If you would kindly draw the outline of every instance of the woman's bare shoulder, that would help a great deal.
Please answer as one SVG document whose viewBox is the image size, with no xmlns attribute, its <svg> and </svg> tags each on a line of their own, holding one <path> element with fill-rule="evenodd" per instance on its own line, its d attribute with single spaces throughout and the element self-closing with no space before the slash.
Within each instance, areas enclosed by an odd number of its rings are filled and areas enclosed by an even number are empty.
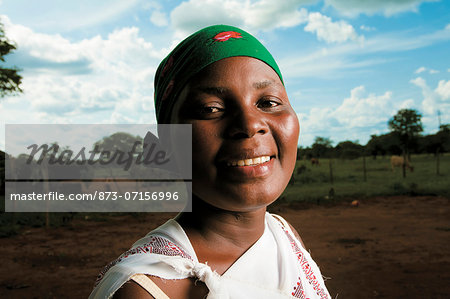
<svg viewBox="0 0 450 299">
<path fill-rule="evenodd" d="M 138 299 L 154 299 L 154 297 L 148 293 L 145 289 L 135 282 L 131 280 L 127 282 L 120 288 L 115 292 L 112 298 L 115 299 L 135 298 Z"/>
<path fill-rule="evenodd" d="M 208 294 L 208 290 L 205 284 L 192 278 L 174 280 L 164 279 L 154 276 L 148 276 L 157 286 L 162 292 L 172 299 L 204 298 Z M 128 299 L 132 298 L 141 299 L 148 299 L 159 298 L 153 296 L 139 284 L 131 280 L 126 283 L 118 290 L 114 293 L 113 299 Z"/>
</svg>

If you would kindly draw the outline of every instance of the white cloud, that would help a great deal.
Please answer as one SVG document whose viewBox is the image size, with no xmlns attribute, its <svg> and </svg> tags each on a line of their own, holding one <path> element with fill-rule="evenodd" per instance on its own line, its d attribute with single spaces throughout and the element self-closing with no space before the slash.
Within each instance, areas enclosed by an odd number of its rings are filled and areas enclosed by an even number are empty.
<svg viewBox="0 0 450 299">
<path fill-rule="evenodd" d="M 307 14 L 306 9 L 299 8 L 303 5 L 314 4 L 320 1 L 316 0 L 220 0 L 187 0 L 178 5 L 171 13 L 171 23 L 177 32 L 177 36 L 180 38 L 203 27 L 219 23 L 235 25 L 251 31 L 266 30 L 271 30 L 277 28 L 283 28 L 296 26 L 307 21 Z M 347 16 L 356 16 L 362 13 L 371 15 L 380 13 L 389 16 L 406 11 L 417 11 L 418 6 L 423 2 L 437 1 L 435 0 L 404 0 L 400 1 L 394 0 L 364 1 L 356 0 L 325 0 L 325 7 L 333 7 L 341 14 Z M 373 31 L 375 28 L 362 25 L 360 30 Z M 340 24 L 340 30 L 346 30 L 344 24 Z"/>
<path fill-rule="evenodd" d="M 379 95 L 367 92 L 364 86 L 359 86 L 352 89 L 349 97 L 344 99 L 338 107 L 312 108 L 308 114 L 299 114 L 303 137 L 306 143 L 313 140 L 314 136 L 331 136 L 332 140 L 336 141 L 360 139 L 361 136 L 366 136 L 368 139 L 371 134 L 379 133 L 380 127 L 387 127 L 387 120 L 400 109 L 412 107 L 415 102 L 411 99 L 395 102 L 394 101 L 391 90 Z"/>
<path fill-rule="evenodd" d="M 7 18 L 3 17 L 8 34 L 20 46 L 14 56 L 30 58 L 19 66 L 22 67 L 24 95 L 5 98 L 2 104 L 2 110 L 8 111 L 2 119 L 4 123 L 112 123 L 118 122 L 137 123 L 155 123 L 153 103 L 153 76 L 159 62 L 166 54 L 166 50 L 158 50 L 149 42 L 140 37 L 138 28 L 122 28 L 111 33 L 105 38 L 98 36 L 76 42 L 70 41 L 62 36 L 37 33 L 24 26 L 12 24 Z M 68 72 L 64 69 L 72 67 L 68 63 L 75 63 L 85 64 L 87 71 L 80 74 Z"/>
<path fill-rule="evenodd" d="M 160 51 L 155 49 L 152 44 L 139 37 L 139 29 L 135 27 L 119 29 L 110 34 L 107 39 L 103 39 L 99 36 L 77 42 L 72 42 L 65 38 L 59 35 L 37 33 L 26 27 L 21 25 L 12 24 L 5 15 L 2 19 L 4 23 L 10 39 L 21 45 L 17 51 L 17 55 L 22 55 L 42 61 L 51 62 L 55 65 L 60 63 L 88 61 L 94 70 L 102 70 L 106 67 L 115 67 L 122 62 L 124 67 L 121 71 L 126 69 L 130 71 L 137 66 L 142 64 L 143 59 L 155 58 L 159 59 L 164 56 Z M 24 70 L 26 71 L 27 66 L 25 62 Z"/>
<path fill-rule="evenodd" d="M 78 60 L 85 57 L 83 53 L 77 49 L 77 45 L 70 43 L 70 41 L 57 34 L 52 35 L 37 33 L 33 32 L 30 28 L 20 25 L 12 24 L 7 16 L 0 16 L 5 25 L 5 29 L 8 33 L 9 38 L 20 45 L 19 51 L 26 52 L 32 57 L 35 57 L 59 63 Z"/>
<path fill-rule="evenodd" d="M 302 0 L 298 1 L 292 0 L 281 1 L 273 0 L 262 0 L 250 4 L 247 11 L 241 13 L 241 17 L 250 27 L 262 30 L 268 30 L 278 28 L 287 28 L 296 26 L 306 21 L 307 10 L 303 9 L 299 9 L 300 5 L 312 2 L 314 1 Z"/>
<path fill-rule="evenodd" d="M 365 26 L 366 25 L 361 25 L 360 28 L 361 30 L 370 32 L 371 31 L 375 31 L 376 29 L 375 27 Z"/>
<path fill-rule="evenodd" d="M 450 28 L 443 28 L 445 29 L 438 30 L 434 32 L 421 35 L 415 35 L 408 32 L 385 33 L 385 34 L 376 36 L 370 39 L 366 39 L 364 43 L 364 50 L 368 53 L 372 53 L 388 51 L 391 52 L 412 50 L 425 47 L 434 44 L 450 40 Z"/>
<path fill-rule="evenodd" d="M 337 43 L 344 42 L 348 40 L 355 40 L 359 38 L 352 26 L 344 21 L 332 22 L 332 19 L 317 12 L 308 14 L 308 23 L 305 27 L 304 30 L 308 32 L 316 33 L 319 40 L 323 40 L 328 43 Z"/>
<path fill-rule="evenodd" d="M 417 12 L 419 7 L 422 3 L 429 2 L 435 2 L 436 0 L 385 0 L 370 1 L 352 0 L 325 0 L 325 5 L 334 7 L 340 14 L 350 17 L 354 17 L 360 14 L 372 15 L 377 14 L 382 14 L 386 16 L 391 16 L 399 13 L 411 11 L 413 12 Z"/>
<path fill-rule="evenodd" d="M 87 28 L 90 29 L 96 25 L 108 23 L 116 20 L 125 14 L 137 9 L 137 7 L 142 0 L 131 0 L 127 1 L 119 0 L 98 0 L 94 1 L 88 0 L 66 1 L 56 1 L 8 1 L 2 6 L 6 6 L 6 11 L 13 11 L 14 20 L 26 26 L 42 32 L 68 32 Z"/>
<path fill-rule="evenodd" d="M 333 44 L 321 49 L 314 48 L 312 51 L 303 51 L 299 49 L 293 55 L 282 58 L 279 62 L 285 76 L 294 78 L 297 77 L 333 77 L 342 73 L 342 71 L 350 69 L 362 69 L 370 66 L 382 64 L 390 61 L 394 58 L 376 58 L 370 54 L 378 54 L 383 53 L 382 57 L 391 57 L 385 53 L 407 51 L 422 48 L 450 40 L 450 30 L 446 29 L 442 29 L 428 34 L 420 35 L 412 35 L 407 32 L 398 32 L 394 34 L 386 34 L 365 38 L 363 43 L 351 43 Z"/>
<path fill-rule="evenodd" d="M 421 77 L 417 77 L 417 78 L 411 80 L 410 82 L 419 87 L 423 89 L 423 88 L 427 87 L 426 81 Z"/>
<path fill-rule="evenodd" d="M 292 27 L 305 22 L 307 18 L 307 10 L 299 8 L 302 4 L 312 3 L 316 0 L 287 0 L 283 1 L 267 0 L 252 1 L 248 0 L 243 1 L 237 0 L 190 0 L 182 3 L 175 8 L 171 13 L 170 17 L 172 25 L 177 32 L 177 37 L 182 37 L 203 27 L 215 24 L 226 24 L 238 26 L 253 31 Z"/>
<path fill-rule="evenodd" d="M 305 0 L 301 1 L 289 0 L 282 1 L 270 0 L 248 1 L 228 0 L 224 1 L 220 0 L 190 0 L 182 3 L 171 12 L 171 22 L 176 31 L 176 37 L 181 38 L 192 32 L 206 26 L 220 23 L 234 25 L 254 32 L 261 31 L 267 31 L 279 28 L 287 28 L 306 23 L 305 31 L 315 33 L 319 40 L 323 40 L 329 43 L 338 43 L 350 40 L 363 39 L 356 34 L 355 30 L 351 25 L 344 21 L 333 22 L 330 18 L 317 12 L 308 13 L 306 9 L 299 7 L 303 4 L 314 3 L 314 0 Z"/>
<path fill-rule="evenodd" d="M 450 81 L 440 80 L 435 90 L 429 87 L 425 79 L 418 77 L 409 81 L 420 88 L 421 88 L 423 97 L 422 104 L 422 109 L 426 115 L 434 115 L 438 109 L 444 113 L 442 114 L 450 115 L 450 102 L 448 101 L 450 98 Z"/>
<path fill-rule="evenodd" d="M 440 80 L 436 89 L 435 90 L 436 93 L 444 100 L 449 100 L 450 98 L 450 81 Z"/>
<path fill-rule="evenodd" d="M 413 109 L 415 105 L 415 101 L 412 99 L 408 99 L 402 102 L 398 105 L 398 109 Z"/>
<path fill-rule="evenodd" d="M 436 74 L 440 72 L 437 70 L 427 68 L 422 66 L 422 67 L 419 68 L 413 73 L 418 74 L 428 71 L 429 74 Z"/>
<path fill-rule="evenodd" d="M 168 25 L 168 19 L 165 13 L 158 10 L 154 11 L 153 11 L 151 15 L 150 20 L 153 24 L 160 27 L 164 27 Z"/>
<path fill-rule="evenodd" d="M 351 93 L 349 98 L 344 99 L 343 103 L 335 110 L 335 116 L 339 121 L 340 123 L 349 128 L 373 126 L 386 121 L 386 117 L 392 113 L 396 109 L 393 107 L 392 92 L 388 91 L 381 95 L 367 94 L 364 86 L 360 86 L 351 90 Z"/>
<path fill-rule="evenodd" d="M 423 67 L 418 68 L 414 73 L 419 74 L 426 71 L 426 68 L 422 66 Z"/>
</svg>

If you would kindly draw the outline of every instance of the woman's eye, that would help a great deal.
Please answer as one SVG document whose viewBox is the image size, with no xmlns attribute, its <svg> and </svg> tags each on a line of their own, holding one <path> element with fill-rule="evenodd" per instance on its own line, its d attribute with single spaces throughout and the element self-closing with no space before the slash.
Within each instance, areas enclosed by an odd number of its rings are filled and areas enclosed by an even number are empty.
<svg viewBox="0 0 450 299">
<path fill-rule="evenodd" d="M 193 107 L 191 111 L 192 115 L 194 118 L 203 119 L 207 119 L 219 117 L 221 116 L 223 111 L 224 111 L 224 107 L 220 105 L 216 104 L 212 105 L 211 104 L 209 105 L 199 105 L 195 107 Z"/>
<path fill-rule="evenodd" d="M 218 107 L 210 106 L 205 106 L 200 109 L 201 111 L 201 113 L 216 113 L 221 111 L 222 110 Z"/>
<path fill-rule="evenodd" d="M 263 109 L 272 108 L 276 107 L 280 105 L 280 102 L 273 99 L 263 99 L 259 101 L 257 105 L 258 107 Z"/>
</svg>

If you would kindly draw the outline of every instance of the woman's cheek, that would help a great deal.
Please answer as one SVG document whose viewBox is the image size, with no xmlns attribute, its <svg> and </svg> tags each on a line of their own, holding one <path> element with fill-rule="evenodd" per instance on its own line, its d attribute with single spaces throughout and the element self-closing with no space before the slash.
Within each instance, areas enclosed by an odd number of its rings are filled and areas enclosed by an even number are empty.
<svg viewBox="0 0 450 299">
<path fill-rule="evenodd" d="M 201 168 L 208 166 L 214 163 L 215 156 L 221 143 L 217 139 L 218 134 L 217 129 L 213 126 L 211 126 L 206 122 L 199 121 L 201 122 L 192 122 L 192 157 L 194 165 Z"/>
<path fill-rule="evenodd" d="M 290 111 L 279 116 L 278 115 L 276 133 L 281 141 L 282 144 L 278 146 L 280 146 L 287 149 L 288 151 L 294 149 L 296 154 L 296 152 L 298 141 L 300 128 L 299 123 L 297 116 L 293 110 Z"/>
</svg>

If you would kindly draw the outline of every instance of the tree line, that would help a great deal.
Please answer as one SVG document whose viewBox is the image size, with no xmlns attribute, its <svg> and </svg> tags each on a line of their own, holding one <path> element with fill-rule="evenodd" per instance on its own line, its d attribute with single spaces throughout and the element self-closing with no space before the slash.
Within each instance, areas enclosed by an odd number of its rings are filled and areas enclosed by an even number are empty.
<svg viewBox="0 0 450 299">
<path fill-rule="evenodd" d="M 413 109 L 401 109 L 388 121 L 389 133 L 378 135 L 371 135 L 371 138 L 366 145 L 362 145 L 357 141 L 346 141 L 340 142 L 334 147 L 331 138 L 321 137 L 316 137 L 314 142 L 310 147 L 298 147 L 297 159 L 328 158 L 354 159 L 364 156 L 371 156 L 375 159 L 380 156 L 393 155 L 402 155 L 410 157 L 411 154 L 419 154 L 423 153 L 434 154 L 446 153 L 450 152 L 450 124 L 440 125 L 439 131 L 433 134 L 426 135 L 422 135 L 423 127 L 421 120 L 421 114 Z"/>
</svg>

